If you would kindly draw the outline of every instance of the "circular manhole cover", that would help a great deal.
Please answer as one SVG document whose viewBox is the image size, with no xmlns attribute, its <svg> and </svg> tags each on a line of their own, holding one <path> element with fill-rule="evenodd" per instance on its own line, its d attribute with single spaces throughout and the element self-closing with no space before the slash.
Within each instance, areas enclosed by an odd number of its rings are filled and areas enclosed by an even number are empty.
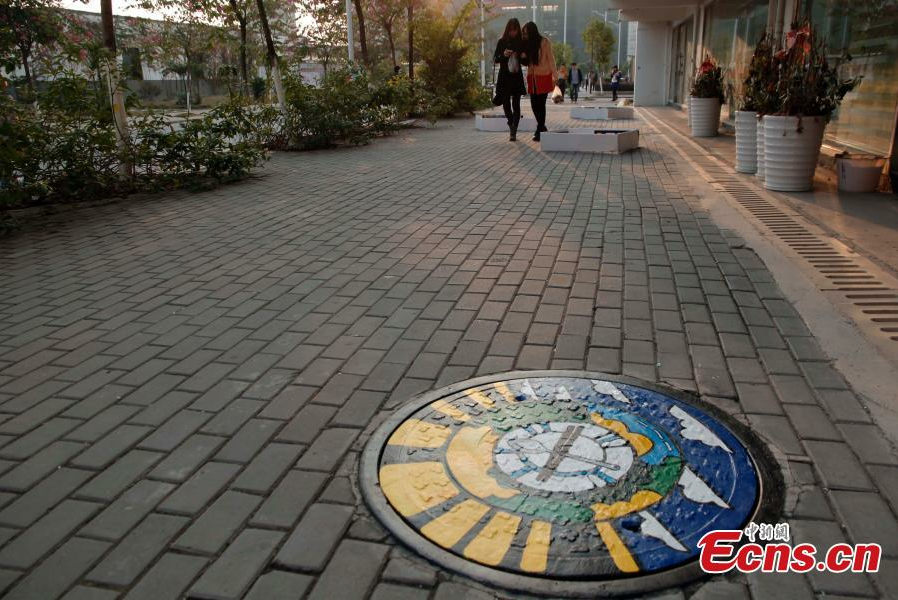
<svg viewBox="0 0 898 600">
<path fill-rule="evenodd" d="M 677 584 L 698 576 L 696 542 L 707 532 L 718 529 L 740 529 L 758 513 L 763 494 L 759 471 L 776 471 L 766 452 L 759 450 L 741 426 L 683 394 L 633 380 L 589 373 L 549 371 L 512 373 L 466 381 L 425 395 L 404 407 L 375 433 L 364 452 L 361 478 L 364 494 L 375 513 L 397 537 L 420 553 L 443 566 L 496 585 L 526 591 L 557 594 L 630 593 Z"/>
</svg>

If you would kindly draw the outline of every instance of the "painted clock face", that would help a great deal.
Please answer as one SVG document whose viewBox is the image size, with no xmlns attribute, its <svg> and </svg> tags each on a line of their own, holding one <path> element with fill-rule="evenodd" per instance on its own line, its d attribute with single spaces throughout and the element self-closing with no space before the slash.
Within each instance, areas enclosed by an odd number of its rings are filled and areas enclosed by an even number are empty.
<svg viewBox="0 0 898 600">
<path fill-rule="evenodd" d="M 694 406 L 657 391 L 611 381 L 569 377 L 542 377 L 510 380 L 468 389 L 434 400 L 402 421 L 392 432 L 382 450 L 378 475 L 380 487 L 391 507 L 418 533 L 437 545 L 468 560 L 511 572 L 548 577 L 593 579 L 623 577 L 664 570 L 693 560 L 698 554 L 696 543 L 708 530 L 741 528 L 752 516 L 759 494 L 758 476 L 748 452 L 724 424 Z"/>
</svg>

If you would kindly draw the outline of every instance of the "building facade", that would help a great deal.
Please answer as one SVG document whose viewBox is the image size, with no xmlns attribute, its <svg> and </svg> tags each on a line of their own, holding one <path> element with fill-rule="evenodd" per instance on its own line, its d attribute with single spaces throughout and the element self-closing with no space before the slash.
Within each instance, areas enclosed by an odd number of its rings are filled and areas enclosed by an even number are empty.
<svg viewBox="0 0 898 600">
<path fill-rule="evenodd" d="M 517 18 L 522 25 L 527 22 L 533 20 L 539 28 L 541 33 L 555 42 L 565 42 L 573 48 L 573 61 L 585 64 L 589 60 L 585 50 L 582 35 L 588 23 L 594 19 L 603 20 L 615 34 L 616 42 L 611 54 L 611 64 L 627 64 L 628 35 L 630 30 L 628 22 L 619 20 L 620 11 L 607 0 L 498 0 L 490 6 L 485 29 L 486 49 L 488 54 L 492 51 L 509 18 Z"/>
<path fill-rule="evenodd" d="M 893 153 L 898 105 L 898 0 L 716 0 L 690 5 L 683 0 L 610 0 L 613 7 L 622 9 L 622 18 L 637 22 L 635 59 L 636 103 L 646 105 L 685 104 L 694 70 L 705 55 L 712 55 L 725 70 L 730 81 L 737 84 L 743 80 L 755 45 L 765 30 L 781 36 L 787 30 L 797 9 L 810 16 L 818 32 L 826 36 L 827 46 L 834 57 L 846 50 L 854 59 L 844 66 L 846 76 L 863 75 L 860 85 L 847 96 L 827 128 L 827 142 L 834 147 L 885 156 Z M 735 107 L 729 106 L 723 110 L 724 120 L 731 120 Z"/>
</svg>

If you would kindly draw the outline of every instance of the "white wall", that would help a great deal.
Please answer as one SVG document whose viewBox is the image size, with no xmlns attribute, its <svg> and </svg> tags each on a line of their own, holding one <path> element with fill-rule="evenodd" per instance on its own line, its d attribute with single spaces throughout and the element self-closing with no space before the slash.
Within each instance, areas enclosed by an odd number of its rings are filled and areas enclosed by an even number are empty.
<svg viewBox="0 0 898 600">
<path fill-rule="evenodd" d="M 669 22 L 639 22 L 637 28 L 636 42 L 634 104 L 638 106 L 662 106 L 666 104 L 670 69 L 671 26 Z"/>
</svg>

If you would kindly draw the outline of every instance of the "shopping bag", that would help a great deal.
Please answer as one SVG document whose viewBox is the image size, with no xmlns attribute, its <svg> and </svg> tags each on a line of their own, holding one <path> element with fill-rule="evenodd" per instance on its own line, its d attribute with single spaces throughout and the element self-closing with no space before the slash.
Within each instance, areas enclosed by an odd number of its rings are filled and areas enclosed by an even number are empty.
<svg viewBox="0 0 898 600">
<path fill-rule="evenodd" d="M 563 102 L 564 98 L 563 94 L 559 86 L 556 85 L 551 95 L 552 101 L 556 104 Z"/>
</svg>

